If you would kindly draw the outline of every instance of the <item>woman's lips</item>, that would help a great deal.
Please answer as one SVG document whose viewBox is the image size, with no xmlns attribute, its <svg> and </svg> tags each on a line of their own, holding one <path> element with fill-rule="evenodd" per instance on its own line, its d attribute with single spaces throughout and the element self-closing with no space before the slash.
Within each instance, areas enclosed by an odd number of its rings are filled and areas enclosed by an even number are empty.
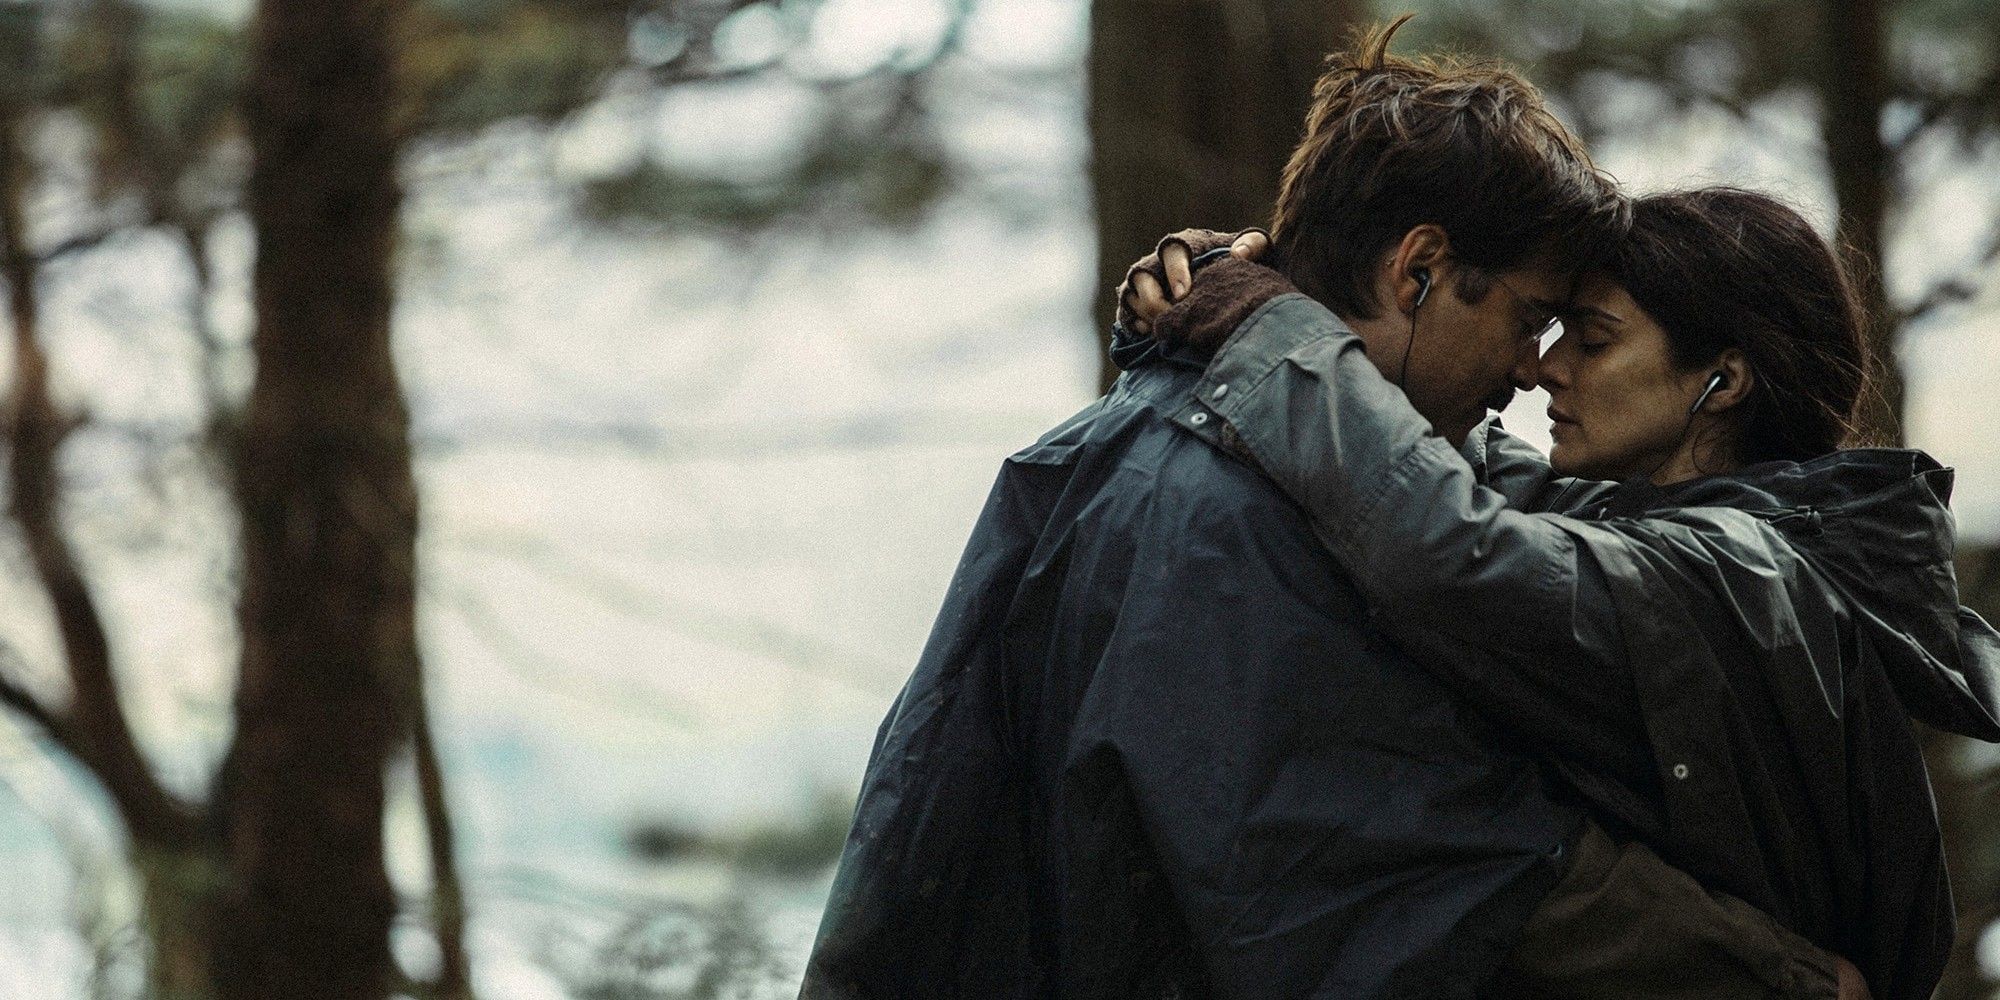
<svg viewBox="0 0 2000 1000">
<path fill-rule="evenodd" d="M 1551 421 L 1550 434 L 1554 435 L 1560 433 L 1567 433 L 1570 427 L 1576 426 L 1576 421 L 1565 413 L 1551 406 L 1546 412 Z"/>
</svg>

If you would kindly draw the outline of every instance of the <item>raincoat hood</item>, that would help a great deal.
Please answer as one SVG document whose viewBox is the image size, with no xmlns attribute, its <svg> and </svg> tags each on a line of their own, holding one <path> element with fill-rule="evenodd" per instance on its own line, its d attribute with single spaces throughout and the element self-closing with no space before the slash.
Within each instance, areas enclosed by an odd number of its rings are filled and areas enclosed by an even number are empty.
<svg viewBox="0 0 2000 1000">
<path fill-rule="evenodd" d="M 1960 605 L 1953 560 L 1954 522 L 1948 507 L 1955 473 L 1922 451 L 1906 449 L 1857 449 L 1837 452 L 1806 462 L 1771 462 L 1748 467 L 1732 475 L 1698 480 L 1664 492 L 1671 505 L 1732 507 L 1763 513 L 1786 531 L 1798 553 L 1841 594 L 1860 635 L 1874 646 L 1894 691 L 1913 717 L 1931 726 L 1991 742 L 2000 740 L 2000 634 L 1976 613 Z"/>
</svg>

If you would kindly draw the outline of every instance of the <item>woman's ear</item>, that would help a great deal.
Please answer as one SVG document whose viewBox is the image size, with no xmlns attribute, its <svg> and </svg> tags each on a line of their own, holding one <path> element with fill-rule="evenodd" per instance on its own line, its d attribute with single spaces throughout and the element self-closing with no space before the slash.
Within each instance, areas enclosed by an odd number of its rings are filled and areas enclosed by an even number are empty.
<svg viewBox="0 0 2000 1000">
<path fill-rule="evenodd" d="M 1729 348 L 1722 353 L 1704 378 L 1704 383 L 1716 373 L 1723 377 L 1722 383 L 1709 395 L 1701 407 L 1702 412 L 1713 414 L 1723 413 L 1748 399 L 1755 385 L 1755 375 L 1743 351 L 1737 348 Z"/>
</svg>

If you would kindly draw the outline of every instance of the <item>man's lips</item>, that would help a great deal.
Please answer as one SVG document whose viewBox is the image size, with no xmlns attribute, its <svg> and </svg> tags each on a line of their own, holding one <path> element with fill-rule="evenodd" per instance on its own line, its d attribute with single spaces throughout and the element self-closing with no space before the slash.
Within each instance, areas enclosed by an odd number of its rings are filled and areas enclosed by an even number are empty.
<svg viewBox="0 0 2000 1000">
<path fill-rule="evenodd" d="M 1575 424 L 1576 420 L 1557 408 L 1550 406 L 1546 412 L 1551 421 L 1557 423 L 1566 423 Z"/>
</svg>

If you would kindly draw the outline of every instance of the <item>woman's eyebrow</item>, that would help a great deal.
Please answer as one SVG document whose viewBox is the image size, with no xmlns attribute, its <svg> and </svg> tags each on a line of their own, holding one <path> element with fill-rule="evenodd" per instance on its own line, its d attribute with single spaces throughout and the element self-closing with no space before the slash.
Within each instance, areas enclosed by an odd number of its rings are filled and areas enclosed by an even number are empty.
<svg viewBox="0 0 2000 1000">
<path fill-rule="evenodd" d="M 1561 314 L 1567 319 L 1573 319 L 1586 322 L 1596 322 L 1611 325 L 1622 325 L 1623 319 L 1615 314 L 1595 307 L 1582 305 L 1571 304 Z"/>
</svg>

